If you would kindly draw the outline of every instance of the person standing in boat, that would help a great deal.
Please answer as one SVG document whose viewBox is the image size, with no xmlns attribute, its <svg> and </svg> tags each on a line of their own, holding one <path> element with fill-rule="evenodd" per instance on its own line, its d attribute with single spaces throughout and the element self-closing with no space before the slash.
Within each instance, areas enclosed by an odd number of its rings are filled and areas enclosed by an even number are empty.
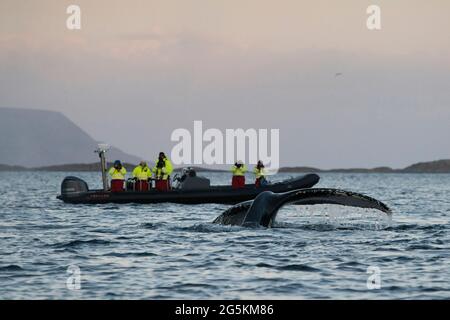
<svg viewBox="0 0 450 320">
<path fill-rule="evenodd" d="M 265 168 L 263 162 L 259 160 L 257 164 L 254 169 L 254 173 L 256 178 L 255 181 L 255 186 L 258 187 L 267 185 L 267 181 L 265 177 L 266 175 Z"/>
<path fill-rule="evenodd" d="M 111 177 L 111 192 L 120 192 L 124 191 L 124 184 L 125 176 L 127 172 L 125 168 L 123 166 L 120 160 L 116 160 L 114 163 L 113 167 L 109 170 L 109 174 Z"/>
<path fill-rule="evenodd" d="M 134 178 L 135 182 L 135 190 L 138 191 L 148 191 L 150 188 L 149 180 L 152 176 L 152 172 L 145 161 L 141 161 L 139 165 L 135 167 L 132 173 L 132 177 Z"/>
<path fill-rule="evenodd" d="M 171 161 L 167 158 L 164 152 L 160 152 L 158 158 L 155 162 L 155 167 L 153 168 L 153 172 L 155 175 L 155 188 L 159 191 L 166 191 L 170 189 L 170 174 L 172 173 L 173 169 Z"/>
<path fill-rule="evenodd" d="M 232 166 L 231 170 L 233 174 L 232 181 L 232 188 L 241 188 L 245 186 L 245 173 L 247 169 L 243 162 L 239 160 Z"/>
</svg>

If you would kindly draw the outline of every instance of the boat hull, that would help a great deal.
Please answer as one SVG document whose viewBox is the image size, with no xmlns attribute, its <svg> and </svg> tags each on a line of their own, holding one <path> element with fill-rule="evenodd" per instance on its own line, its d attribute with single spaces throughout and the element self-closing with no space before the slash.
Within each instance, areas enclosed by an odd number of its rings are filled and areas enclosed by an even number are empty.
<svg viewBox="0 0 450 320">
<path fill-rule="evenodd" d="M 204 203 L 235 204 L 245 201 L 254 199 L 260 193 L 264 191 L 271 191 L 277 193 L 286 192 L 292 190 L 306 188 L 311 188 L 319 182 L 319 176 L 315 174 L 309 174 L 304 176 L 287 180 L 266 186 L 257 188 L 252 184 L 240 189 L 233 189 L 228 186 L 214 186 L 207 189 L 199 190 L 172 190 L 164 192 L 153 190 L 142 192 L 132 191 L 114 192 L 99 190 L 90 190 L 73 194 L 61 194 L 57 198 L 67 203 L 78 204 L 128 203 L 162 203 L 166 202 L 184 204 L 200 204 Z"/>
</svg>

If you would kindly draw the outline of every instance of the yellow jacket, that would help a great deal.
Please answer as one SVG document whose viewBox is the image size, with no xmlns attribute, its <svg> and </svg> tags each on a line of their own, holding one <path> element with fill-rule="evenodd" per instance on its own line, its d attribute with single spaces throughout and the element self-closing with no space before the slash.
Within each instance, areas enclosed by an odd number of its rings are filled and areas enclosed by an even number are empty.
<svg viewBox="0 0 450 320">
<path fill-rule="evenodd" d="M 255 167 L 254 170 L 254 174 L 256 175 L 256 179 L 258 179 L 262 177 L 265 177 L 266 173 L 264 168 L 257 169 L 259 168 Z"/>
<path fill-rule="evenodd" d="M 155 175 L 156 179 L 160 179 L 167 180 L 169 175 L 172 173 L 173 169 L 172 163 L 171 162 L 168 158 L 164 158 L 164 165 L 162 168 L 158 168 L 157 165 L 159 160 L 158 158 L 155 162 L 155 167 L 153 168 L 153 172 Z"/>
<path fill-rule="evenodd" d="M 231 170 L 233 174 L 233 176 L 244 176 L 246 171 L 247 171 L 247 169 L 245 165 L 244 165 L 239 168 L 234 165 L 233 165 L 231 169 Z"/>
<path fill-rule="evenodd" d="M 123 167 L 119 170 L 115 169 L 117 168 L 112 167 L 109 171 L 109 175 L 110 175 L 112 180 L 125 180 L 125 176 L 127 172 L 125 168 Z"/>
<path fill-rule="evenodd" d="M 150 168 L 148 166 L 142 167 L 141 165 L 137 165 L 139 166 L 135 167 L 132 173 L 133 178 L 137 178 L 139 180 L 147 180 L 152 177 L 152 172 Z"/>
</svg>

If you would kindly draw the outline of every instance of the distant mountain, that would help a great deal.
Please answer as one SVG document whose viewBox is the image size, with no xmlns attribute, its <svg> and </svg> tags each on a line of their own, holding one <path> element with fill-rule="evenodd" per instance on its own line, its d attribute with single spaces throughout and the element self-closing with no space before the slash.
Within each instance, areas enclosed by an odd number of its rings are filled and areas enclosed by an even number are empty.
<svg viewBox="0 0 450 320">
<path fill-rule="evenodd" d="M 304 173 L 313 172 L 317 172 L 321 171 L 321 170 L 317 168 L 311 167 L 297 166 L 299 167 L 283 167 L 279 169 L 279 172 L 290 173 Z"/>
<path fill-rule="evenodd" d="M 360 168 L 340 169 L 336 169 L 324 170 L 312 167 L 283 167 L 279 169 L 279 172 L 284 173 L 309 173 L 314 172 L 318 173 L 323 172 L 348 173 L 450 173 L 450 159 L 448 160 L 441 160 L 414 164 L 403 169 L 394 169 L 387 167 L 380 167 L 369 169 Z M 62 172 L 79 171 L 100 171 L 100 162 L 95 162 L 91 163 L 68 164 L 47 166 L 31 168 L 27 168 L 22 166 L 12 166 L 0 164 L 0 171 L 24 171 L 28 170 L 39 171 L 58 171 Z M 193 168 L 198 172 L 229 172 L 229 170 L 217 169 L 198 167 Z M 124 163 L 125 168 L 130 171 L 137 165 L 134 163 Z M 178 173 L 182 167 L 178 167 L 173 170 Z M 112 166 L 112 163 L 108 163 L 108 168 Z M 149 165 L 153 165 L 150 162 Z"/>
<path fill-rule="evenodd" d="M 98 142 L 60 112 L 26 109 L 0 108 L 0 171 L 18 171 L 30 168 L 43 171 L 99 171 L 98 156 L 94 152 Z M 303 173 L 308 172 L 336 172 L 361 173 L 450 173 L 450 159 L 417 163 L 402 169 L 394 169 L 387 167 L 381 167 L 369 169 L 361 168 L 323 170 L 311 167 L 286 167 L 280 168 L 279 172 Z M 108 161 L 119 159 L 128 164 L 125 166 L 130 167 L 139 162 L 140 158 L 126 153 L 116 148 L 112 147 L 108 154 Z M 199 171 L 225 171 L 212 168 L 195 168 Z"/>
<path fill-rule="evenodd" d="M 326 172 L 349 173 L 450 173 L 450 159 L 446 160 L 441 160 L 426 162 L 417 163 L 402 169 L 393 169 L 389 167 L 365 168 L 334 169 L 326 170 L 310 167 L 286 167 L 280 168 L 279 172 L 295 173 L 318 172 Z"/>
<path fill-rule="evenodd" d="M 400 172 L 404 169 L 399 169 L 399 170 L 388 167 L 366 168 L 343 168 L 331 169 L 327 170 L 310 167 L 283 167 L 279 169 L 279 172 L 284 172 L 288 173 L 293 172 L 291 173 L 298 172 L 304 173 L 311 172 L 326 172 L 347 173 L 391 173 Z"/>
<path fill-rule="evenodd" d="M 448 160 L 440 160 L 429 162 L 423 162 L 415 164 L 414 164 L 403 169 L 404 172 L 413 173 L 450 173 L 450 159 L 446 159 Z"/>
<path fill-rule="evenodd" d="M 0 164 L 0 171 L 32 171 L 55 172 L 97 172 L 101 171 L 101 166 L 99 161 L 94 163 L 80 163 L 56 165 L 36 167 L 32 167 L 16 166 L 6 165 Z M 230 172 L 227 170 L 206 168 L 200 167 L 190 167 L 199 172 Z M 132 170 L 136 167 L 137 163 L 131 163 L 123 162 L 123 166 L 125 167 L 128 172 L 132 172 Z M 181 171 L 184 167 L 174 167 L 174 172 L 177 173 Z M 111 168 L 113 165 L 112 161 L 107 163 L 107 168 Z M 154 164 L 149 162 L 148 164 L 152 167 Z"/>
<path fill-rule="evenodd" d="M 93 163 L 72 164 L 58 165 L 46 166 L 42 167 L 32 168 L 30 169 L 36 171 L 65 172 L 71 171 L 82 172 L 101 172 L 101 167 L 100 162 Z M 125 167 L 127 171 L 131 172 L 136 166 L 136 164 L 132 164 L 123 162 L 123 166 Z M 113 165 L 112 161 L 107 163 L 107 168 L 111 168 Z"/>
<path fill-rule="evenodd" d="M 0 172 L 3 171 L 22 171 L 27 170 L 27 168 L 20 166 L 15 166 L 0 164 Z"/>
<path fill-rule="evenodd" d="M 30 167 L 36 167 L 74 163 L 92 163 L 98 161 L 98 156 L 94 152 L 98 142 L 61 113 L 52 111 L 6 108 L 0 108 L 0 164 Z M 108 159 L 112 160 L 119 159 L 126 162 L 137 163 L 141 160 L 137 156 L 130 155 L 116 148 L 112 147 L 108 154 Z"/>
</svg>

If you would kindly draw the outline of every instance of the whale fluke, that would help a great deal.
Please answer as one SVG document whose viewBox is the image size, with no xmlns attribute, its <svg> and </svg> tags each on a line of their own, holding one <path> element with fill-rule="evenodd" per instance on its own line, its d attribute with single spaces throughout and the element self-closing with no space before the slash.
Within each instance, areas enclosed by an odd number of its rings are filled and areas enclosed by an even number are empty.
<svg viewBox="0 0 450 320">
<path fill-rule="evenodd" d="M 320 188 L 309 188 L 296 190 L 284 193 L 275 193 L 268 191 L 261 193 L 253 200 L 240 203 L 232 207 L 225 211 L 212 222 L 227 225 L 240 225 L 244 226 L 259 225 L 266 227 L 271 227 L 280 208 L 287 204 L 307 205 L 322 204 L 332 204 L 356 207 L 377 209 L 390 215 L 391 211 L 387 205 L 375 199 L 365 195 L 353 192 L 338 189 Z"/>
</svg>

